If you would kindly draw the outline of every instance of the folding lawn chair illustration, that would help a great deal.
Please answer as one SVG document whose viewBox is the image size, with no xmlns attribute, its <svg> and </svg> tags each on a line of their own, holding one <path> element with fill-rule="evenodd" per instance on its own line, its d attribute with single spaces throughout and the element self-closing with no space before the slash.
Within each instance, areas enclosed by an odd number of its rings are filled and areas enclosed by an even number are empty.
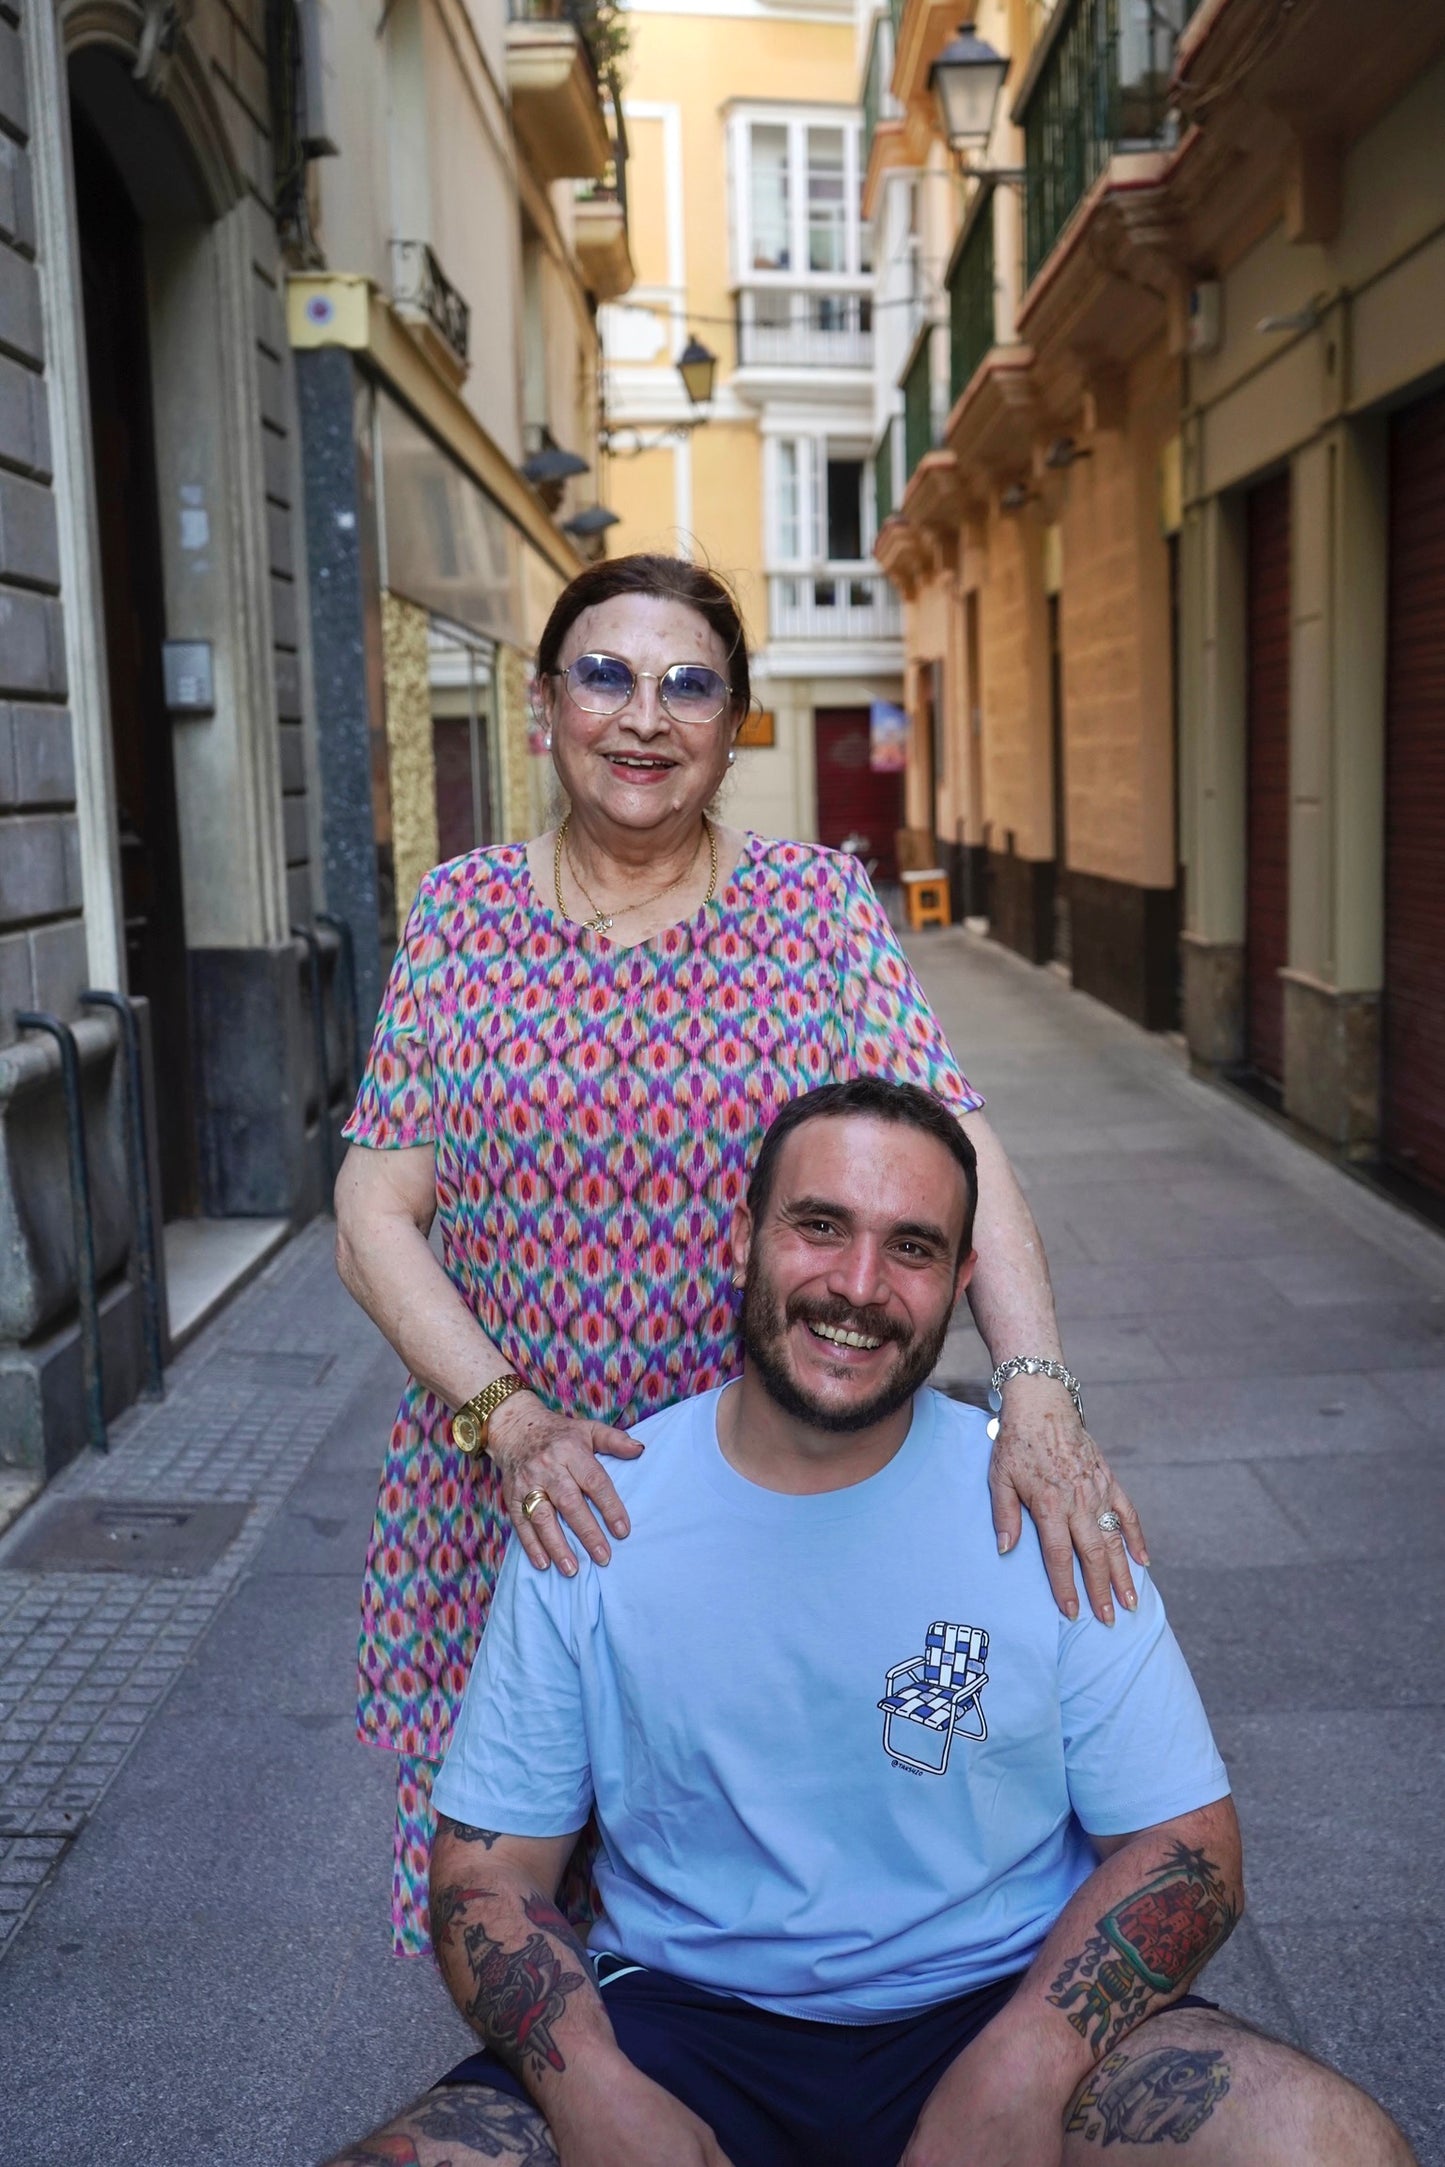
<svg viewBox="0 0 1445 2167">
<path fill-rule="evenodd" d="M 980 1696 L 987 1679 L 988 1634 L 983 1629 L 937 1621 L 926 1630 L 924 1655 L 891 1668 L 886 1675 L 886 1695 L 877 1705 L 885 1713 L 883 1748 L 898 1762 L 923 1772 L 944 1774 L 954 1733 L 980 1741 L 988 1736 Z"/>
</svg>

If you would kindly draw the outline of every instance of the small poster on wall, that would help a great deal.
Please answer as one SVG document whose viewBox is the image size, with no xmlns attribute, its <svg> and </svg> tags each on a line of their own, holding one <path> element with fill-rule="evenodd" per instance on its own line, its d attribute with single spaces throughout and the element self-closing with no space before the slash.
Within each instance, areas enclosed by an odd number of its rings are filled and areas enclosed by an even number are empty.
<svg viewBox="0 0 1445 2167">
<path fill-rule="evenodd" d="M 874 772 L 897 772 L 906 768 L 907 758 L 908 723 L 906 711 L 900 706 L 885 702 L 873 702 L 870 713 L 870 769 Z"/>
</svg>

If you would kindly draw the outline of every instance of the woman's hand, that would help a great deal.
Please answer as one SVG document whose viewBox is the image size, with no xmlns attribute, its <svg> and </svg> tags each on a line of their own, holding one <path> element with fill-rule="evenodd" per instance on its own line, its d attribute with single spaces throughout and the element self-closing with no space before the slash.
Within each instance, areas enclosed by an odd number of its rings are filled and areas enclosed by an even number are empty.
<svg viewBox="0 0 1445 2167">
<path fill-rule="evenodd" d="M 489 1418 L 487 1451 L 501 1475 L 503 1502 L 529 1561 L 540 1570 L 553 1563 L 568 1577 L 578 1569 L 563 1523 L 598 1565 L 605 1565 L 612 1555 L 601 1522 L 619 1539 L 628 1535 L 630 1523 L 621 1500 L 597 1455 L 636 1458 L 645 1448 L 627 1433 L 600 1421 L 566 1416 L 548 1409 L 532 1392 L 517 1392 Z M 522 1511 L 522 1500 L 535 1489 L 545 1489 L 550 1501 L 539 1504 L 530 1518 Z"/>
<path fill-rule="evenodd" d="M 1014 1548 L 1021 1530 L 1021 1508 L 1027 1508 L 1035 1523 L 1052 1590 L 1059 1609 L 1072 1618 L 1078 1611 L 1074 1565 L 1077 1553 L 1092 1610 L 1106 1625 L 1114 1622 L 1113 1594 L 1131 1611 L 1137 1600 L 1129 1567 L 1129 1555 L 1145 1566 L 1149 1561 L 1139 1516 L 1080 1420 L 1066 1388 L 1047 1377 L 1019 1375 L 1003 1386 L 1003 1410 L 988 1474 L 1000 1552 Z M 1122 1525 L 1119 1533 L 1106 1533 L 1097 1522 L 1106 1509 L 1117 1513 Z"/>
</svg>

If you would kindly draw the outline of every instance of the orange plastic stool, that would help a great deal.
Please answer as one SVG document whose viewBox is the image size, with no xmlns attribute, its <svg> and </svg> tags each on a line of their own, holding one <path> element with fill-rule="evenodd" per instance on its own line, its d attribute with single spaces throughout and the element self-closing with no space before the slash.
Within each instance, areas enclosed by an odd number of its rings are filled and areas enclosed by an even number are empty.
<svg viewBox="0 0 1445 2167">
<path fill-rule="evenodd" d="M 910 930 L 918 930 L 928 926 L 948 926 L 951 917 L 948 878 L 945 869 L 936 867 L 920 871 L 903 871 L 900 876 L 904 891 L 907 923 Z"/>
</svg>

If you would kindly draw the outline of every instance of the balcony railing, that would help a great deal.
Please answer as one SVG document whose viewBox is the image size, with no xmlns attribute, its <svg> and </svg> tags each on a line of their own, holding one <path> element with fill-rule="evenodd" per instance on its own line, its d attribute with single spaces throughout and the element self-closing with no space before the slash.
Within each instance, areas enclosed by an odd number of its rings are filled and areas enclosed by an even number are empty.
<svg viewBox="0 0 1445 2167">
<path fill-rule="evenodd" d="M 1148 147 L 1169 139 L 1167 92 L 1179 35 L 1199 0 L 1152 0 L 1148 8 L 1134 8 L 1128 0 L 1061 0 L 1059 29 L 1047 32 L 1051 45 L 1022 112 L 1026 151 L 1025 269 L 1029 281 L 1037 274 L 1076 207 L 1121 145 Z"/>
<path fill-rule="evenodd" d="M 512 22 L 569 22 L 578 33 L 587 65 L 595 84 L 600 84 L 595 35 L 595 9 L 588 4 L 588 0 L 507 0 L 507 19 Z"/>
<path fill-rule="evenodd" d="M 737 366 L 818 366 L 860 369 L 870 368 L 873 355 L 872 298 L 862 292 L 762 287 L 741 290 L 737 296 Z"/>
<path fill-rule="evenodd" d="M 875 511 L 876 527 L 880 528 L 895 508 L 895 449 L 900 420 L 896 415 L 890 419 L 874 455 Z"/>
<path fill-rule="evenodd" d="M 915 355 L 903 380 L 904 412 L 905 473 L 910 479 L 920 461 L 938 443 L 942 416 L 937 412 L 932 373 L 932 351 L 934 332 L 920 339 Z"/>
<path fill-rule="evenodd" d="M 422 241 L 394 239 L 392 243 L 393 299 L 399 308 L 424 316 L 440 336 L 458 364 L 465 368 L 469 356 L 470 306 L 446 278 L 430 246 Z"/>
<path fill-rule="evenodd" d="M 894 639 L 902 635 L 898 598 L 884 575 L 861 566 L 829 566 L 811 573 L 778 573 L 769 577 L 769 627 L 771 639 L 866 640 Z"/>
<path fill-rule="evenodd" d="M 995 341 L 995 274 L 993 201 L 991 190 L 978 207 L 948 281 L 950 316 L 950 401 L 957 401 Z"/>
</svg>

